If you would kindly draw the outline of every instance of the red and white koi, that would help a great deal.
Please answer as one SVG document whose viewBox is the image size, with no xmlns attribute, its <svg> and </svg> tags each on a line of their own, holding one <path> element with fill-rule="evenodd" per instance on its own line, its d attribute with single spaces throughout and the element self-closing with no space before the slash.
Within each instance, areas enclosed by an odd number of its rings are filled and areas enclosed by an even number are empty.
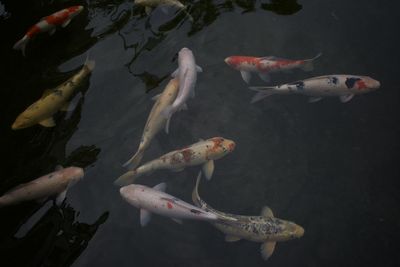
<svg viewBox="0 0 400 267">
<path fill-rule="evenodd" d="M 202 165 L 202 169 L 207 179 L 211 179 L 214 168 L 214 160 L 219 159 L 232 152 L 235 147 L 235 142 L 231 140 L 220 137 L 215 137 L 207 140 L 203 140 L 184 148 L 170 152 L 135 169 L 127 172 L 118 178 L 114 183 L 119 186 L 124 186 L 134 182 L 135 179 L 145 174 L 150 173 L 156 170 L 165 169 L 169 169 L 173 171 L 181 171 L 186 167 L 191 166 Z"/>
<path fill-rule="evenodd" d="M 270 82 L 270 78 L 269 74 L 274 72 L 285 71 L 291 70 L 297 68 L 301 68 L 306 71 L 310 71 L 313 70 L 313 61 L 321 56 L 321 53 L 311 59 L 295 60 L 280 58 L 272 56 L 264 57 L 238 56 L 231 56 L 226 58 L 225 61 L 229 66 L 235 69 L 240 71 L 243 79 L 246 83 L 250 82 L 252 72 L 258 73 L 259 77 L 266 82 Z"/>
<path fill-rule="evenodd" d="M 56 30 L 56 26 L 66 27 L 74 17 L 78 15 L 83 9 L 83 6 L 73 6 L 68 8 L 67 8 L 52 14 L 43 18 L 37 23 L 28 30 L 21 40 L 15 43 L 12 49 L 18 50 L 22 50 L 23 55 L 25 56 L 25 51 L 27 43 L 39 33 L 48 32 L 52 35 Z"/>
<path fill-rule="evenodd" d="M 166 188 L 166 183 L 161 183 L 152 188 L 143 185 L 133 184 L 120 188 L 120 194 L 128 203 L 140 209 L 140 220 L 141 226 L 147 225 L 151 218 L 151 214 L 154 213 L 169 217 L 175 221 L 181 223 L 180 219 L 190 219 L 208 221 L 216 221 L 220 218 L 215 214 L 208 212 L 168 194 L 164 192 Z"/>
<path fill-rule="evenodd" d="M 311 96 L 309 100 L 310 103 L 316 102 L 327 96 L 336 96 L 340 97 L 341 102 L 344 103 L 349 101 L 356 95 L 367 93 L 376 90 L 380 87 L 380 82 L 367 76 L 347 75 L 328 75 L 324 76 L 320 76 L 282 85 L 269 87 L 249 87 L 249 88 L 259 92 L 252 98 L 252 103 L 256 102 L 271 95 L 278 94 L 301 94 Z"/>
</svg>

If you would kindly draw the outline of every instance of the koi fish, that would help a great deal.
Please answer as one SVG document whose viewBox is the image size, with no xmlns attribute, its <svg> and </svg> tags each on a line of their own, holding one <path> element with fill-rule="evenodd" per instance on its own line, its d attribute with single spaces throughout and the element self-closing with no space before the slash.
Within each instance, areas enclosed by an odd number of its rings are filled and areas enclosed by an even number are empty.
<svg viewBox="0 0 400 267">
<path fill-rule="evenodd" d="M 295 60 L 280 58 L 272 56 L 264 57 L 237 56 L 231 56 L 226 58 L 225 61 L 229 66 L 235 69 L 240 71 L 243 79 L 246 83 L 250 82 L 252 72 L 258 73 L 259 77 L 266 82 L 270 82 L 270 78 L 269 74 L 275 72 L 284 71 L 288 71 L 297 68 L 301 68 L 306 71 L 310 71 L 313 70 L 313 61 L 321 56 L 321 53 L 311 59 Z"/>
<path fill-rule="evenodd" d="M 49 32 L 51 35 L 55 33 L 57 26 L 66 27 L 74 17 L 78 15 L 83 10 L 83 6 L 73 6 L 68 8 L 67 8 L 52 14 L 52 15 L 43 18 L 37 23 L 28 30 L 21 40 L 15 43 L 12 49 L 18 50 L 22 50 L 22 53 L 25 57 L 25 51 L 27 43 L 38 34 L 44 32 Z"/>
<path fill-rule="evenodd" d="M 161 183 L 152 188 L 143 185 L 133 184 L 126 186 L 120 188 L 120 193 L 123 199 L 127 201 L 130 204 L 140 209 L 140 220 L 141 226 L 147 225 L 151 218 L 151 214 L 154 213 L 169 217 L 180 224 L 182 219 L 189 219 L 211 221 L 218 221 L 218 215 L 206 211 L 170 195 L 165 193 L 166 185 L 165 183 Z"/>
<path fill-rule="evenodd" d="M 42 200 L 56 195 L 56 204 L 59 205 L 64 201 L 67 192 L 70 187 L 83 178 L 84 172 L 82 168 L 74 167 L 63 168 L 59 166 L 56 171 L 36 179 L 30 182 L 22 184 L 10 190 L 0 197 L 0 207 L 2 207 L 17 204 L 21 202 L 33 200 Z"/>
<path fill-rule="evenodd" d="M 163 92 L 163 93 L 157 95 L 152 99 L 157 101 L 154 104 L 146 123 L 138 149 L 134 156 L 129 159 L 123 166 L 130 166 L 130 168 L 136 168 L 140 162 L 143 156 L 144 151 L 146 150 L 154 136 L 164 127 L 167 121 L 165 117 L 161 113 L 165 108 L 167 106 L 172 104 L 176 97 L 178 92 L 179 84 L 178 79 L 174 78 L 167 85 Z"/>
<path fill-rule="evenodd" d="M 75 91 L 89 74 L 91 73 L 95 66 L 95 62 L 93 61 L 87 60 L 85 64 L 79 72 L 62 84 L 57 87 L 53 90 L 46 90 L 40 99 L 35 102 L 19 115 L 11 127 L 14 130 L 26 128 L 34 125 L 39 124 L 45 127 L 55 127 L 53 116 L 58 110 L 65 111 L 69 110 L 69 102 L 68 102 Z"/>
<path fill-rule="evenodd" d="M 186 102 L 190 95 L 193 99 L 195 95 L 194 88 L 196 83 L 197 77 L 197 72 L 202 72 L 202 69 L 196 65 L 194 56 L 191 50 L 187 48 L 183 48 L 179 51 L 178 58 L 178 62 L 179 68 L 172 73 L 172 77 L 177 77 L 179 80 L 179 91 L 177 96 L 175 100 L 172 104 L 165 107 L 163 114 L 167 120 L 165 130 L 167 134 L 169 131 L 170 119 L 174 113 L 182 109 L 187 109 Z"/>
<path fill-rule="evenodd" d="M 251 102 L 254 103 L 268 96 L 276 94 L 301 94 L 311 96 L 309 100 L 310 103 L 316 102 L 327 96 L 338 96 L 343 104 L 349 101 L 356 95 L 367 93 L 380 88 L 380 82 L 367 76 L 345 75 L 327 75 L 325 76 L 314 77 L 308 79 L 282 85 L 269 87 L 249 87 L 249 88 L 258 92 L 253 98 Z"/>
<path fill-rule="evenodd" d="M 292 222 L 276 218 L 270 208 L 266 206 L 263 208 L 260 216 L 254 216 L 238 215 L 226 213 L 216 210 L 209 206 L 205 201 L 201 199 L 198 193 L 198 188 L 201 176 L 201 171 L 197 178 L 195 186 L 192 193 L 192 199 L 195 205 L 203 210 L 216 215 L 224 220 L 216 222 L 211 222 L 211 224 L 226 235 L 224 239 L 228 242 L 233 242 L 242 239 L 255 242 L 262 242 L 261 253 L 264 260 L 267 260 L 273 253 L 277 242 L 286 241 L 302 237 L 304 234 L 304 229 L 300 226 Z"/>
<path fill-rule="evenodd" d="M 145 11 L 148 16 L 151 13 L 152 9 L 157 7 L 160 6 L 171 6 L 175 7 L 179 9 L 184 9 L 186 8 L 180 1 L 176 0 L 136 0 L 135 3 L 135 4 L 140 5 L 145 7 Z M 164 9 L 163 12 L 165 12 Z"/>
<path fill-rule="evenodd" d="M 220 137 L 215 137 L 204 141 L 203 140 L 184 148 L 167 153 L 159 158 L 146 163 L 136 169 L 127 172 L 118 178 L 114 183 L 119 186 L 123 186 L 134 182 L 135 179 L 145 174 L 150 173 L 156 170 L 165 169 L 169 169 L 176 172 L 181 171 L 186 167 L 190 166 L 203 165 L 202 169 L 207 179 L 211 179 L 214 168 L 214 160 L 219 159 L 232 152 L 235 147 L 235 143 L 231 140 Z"/>
</svg>

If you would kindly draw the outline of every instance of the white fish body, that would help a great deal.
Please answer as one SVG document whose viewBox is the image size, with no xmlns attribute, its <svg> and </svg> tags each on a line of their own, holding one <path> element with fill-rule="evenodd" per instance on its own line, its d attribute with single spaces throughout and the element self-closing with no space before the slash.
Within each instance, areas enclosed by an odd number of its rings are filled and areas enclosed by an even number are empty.
<svg viewBox="0 0 400 267">
<path fill-rule="evenodd" d="M 155 97 L 156 101 L 150 113 L 143 131 L 142 137 L 137 151 L 133 157 L 124 164 L 124 166 L 128 166 L 135 169 L 140 162 L 143 156 L 144 151 L 147 149 L 155 135 L 166 125 L 167 119 L 161 114 L 165 107 L 171 105 L 175 99 L 177 95 L 179 86 L 179 82 L 177 78 L 170 81 L 166 87 L 163 92 Z"/>
<path fill-rule="evenodd" d="M 186 109 L 186 102 L 190 96 L 193 97 L 195 96 L 194 88 L 197 80 L 197 72 L 202 72 L 202 69 L 198 66 L 196 64 L 194 56 L 191 50 L 187 48 L 182 48 L 179 53 L 178 58 L 178 69 L 171 75 L 174 77 L 178 77 L 179 81 L 179 91 L 177 96 L 175 100 L 172 105 L 166 107 L 163 113 L 167 119 L 166 130 L 167 134 L 169 131 L 169 127 L 171 116 L 176 112 L 182 109 Z"/>
<path fill-rule="evenodd" d="M 212 213 L 203 210 L 195 206 L 183 201 L 164 192 L 166 187 L 165 183 L 162 183 L 152 188 L 146 186 L 134 184 L 120 188 L 120 194 L 128 203 L 140 209 L 140 217 L 141 225 L 144 226 L 150 221 L 151 213 L 154 213 L 172 218 L 173 219 L 188 219 L 212 221 L 216 221 L 219 217 Z"/>
<path fill-rule="evenodd" d="M 57 196 L 56 204 L 60 205 L 65 198 L 67 190 L 84 176 L 84 172 L 83 169 L 76 167 L 69 167 L 67 168 L 61 169 L 46 175 L 38 178 L 32 181 L 18 186 L 10 190 L 0 197 L 0 207 L 8 206 L 17 204 L 21 202 L 33 200 L 42 200 L 49 197 L 53 196 Z"/>
<path fill-rule="evenodd" d="M 315 102 L 327 96 L 338 96 L 342 102 L 348 102 L 354 95 L 363 94 L 378 89 L 380 85 L 379 81 L 373 79 L 367 76 L 347 75 L 326 75 L 286 84 L 270 87 L 251 87 L 249 88 L 259 92 L 253 97 L 252 101 L 253 103 L 258 101 L 265 97 L 275 94 L 301 94 L 311 96 L 310 102 Z"/>
<path fill-rule="evenodd" d="M 209 179 L 211 179 L 214 168 L 214 160 L 218 159 L 233 151 L 235 147 L 235 143 L 231 140 L 220 137 L 215 137 L 207 140 L 202 140 L 190 146 L 167 153 L 159 158 L 146 163 L 133 170 L 127 172 L 118 178 L 114 183 L 119 186 L 124 186 L 134 182 L 135 179 L 145 174 L 149 174 L 156 170 L 167 169 L 174 171 L 180 171 L 189 166 L 202 165 L 205 176 Z"/>
</svg>

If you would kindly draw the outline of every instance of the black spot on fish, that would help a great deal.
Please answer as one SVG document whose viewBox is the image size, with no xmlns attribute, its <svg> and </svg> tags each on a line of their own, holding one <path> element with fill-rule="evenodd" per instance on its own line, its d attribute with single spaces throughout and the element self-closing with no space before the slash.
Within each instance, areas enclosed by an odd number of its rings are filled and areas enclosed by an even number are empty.
<svg viewBox="0 0 400 267">
<path fill-rule="evenodd" d="M 54 176 L 52 175 L 53 174 L 49 175 L 48 179 L 50 179 Z"/>
<path fill-rule="evenodd" d="M 54 91 L 55 95 L 56 95 L 61 97 L 63 94 L 64 93 L 60 90 L 56 90 Z"/>
<path fill-rule="evenodd" d="M 193 209 L 192 209 L 189 211 L 196 214 L 200 214 L 201 212 L 197 210 Z"/>
<path fill-rule="evenodd" d="M 297 87 L 295 88 L 298 90 L 303 90 L 304 88 L 304 82 L 300 81 L 301 82 L 297 82 L 289 84 L 289 85 L 293 85 Z"/>
<path fill-rule="evenodd" d="M 359 78 L 355 78 L 351 77 L 353 78 L 347 78 L 345 83 L 348 89 L 349 89 L 353 88 L 355 84 L 358 81 L 362 79 Z"/>
<path fill-rule="evenodd" d="M 337 85 L 338 83 L 338 78 L 336 77 L 329 77 L 328 85 L 329 84 L 333 84 Z"/>
</svg>

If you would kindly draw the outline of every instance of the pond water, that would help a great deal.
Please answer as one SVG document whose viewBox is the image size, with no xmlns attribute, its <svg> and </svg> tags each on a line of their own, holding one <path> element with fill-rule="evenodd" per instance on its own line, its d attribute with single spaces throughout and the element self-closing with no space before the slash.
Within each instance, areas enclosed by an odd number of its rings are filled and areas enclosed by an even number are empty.
<svg viewBox="0 0 400 267">
<path fill-rule="evenodd" d="M 399 108 L 398 63 L 400 59 L 398 33 L 400 4 L 395 1 L 321 1 L 317 0 L 227 1 L 184 1 L 194 21 L 170 7 L 166 13 L 158 7 L 149 16 L 131 1 L 33 1 L 27 2 L 0 0 L 1 55 L 0 76 L 2 170 L 0 193 L 52 171 L 58 165 L 84 167 L 86 177 L 70 189 L 61 211 L 50 202 L 46 204 L 28 203 L 0 209 L 0 266 L 307 266 L 399 266 L 398 241 L 400 237 L 399 184 Z M 278 243 L 271 257 L 266 263 L 260 255 L 260 243 L 247 241 L 225 242 L 223 234 L 207 223 L 187 220 L 181 225 L 156 214 L 145 228 L 140 226 L 138 210 L 124 201 L 113 181 L 127 170 L 121 166 L 137 149 L 146 120 L 153 104 L 152 97 L 163 90 L 171 74 L 177 67 L 177 52 L 183 47 L 190 48 L 203 72 L 198 74 L 195 98 L 188 101 L 188 110 L 173 115 L 169 134 L 159 133 L 146 152 L 142 163 L 203 139 L 220 136 L 234 140 L 237 145 L 233 153 L 215 162 L 214 179 L 200 184 L 200 196 L 216 209 L 237 214 L 259 215 L 263 206 L 270 206 L 276 217 L 296 222 L 306 230 L 302 238 Z M 335 97 L 310 104 L 304 95 L 275 95 L 250 105 L 253 94 L 239 74 L 224 63 L 224 58 L 233 55 L 274 56 L 299 59 L 312 57 L 321 52 L 323 56 L 316 61 L 313 72 L 296 71 L 272 75 L 274 85 L 326 74 L 345 74 L 368 75 L 382 82 L 380 90 L 356 97 L 344 104 Z M 88 81 L 82 86 L 76 107 L 72 112 L 56 114 L 56 127 L 46 128 L 39 125 L 20 130 L 11 130 L 12 123 L 21 112 L 40 97 L 45 89 L 54 88 L 79 70 L 87 57 L 95 61 L 96 66 Z M 11 47 L 38 19 L 76 3 L 86 7 L 66 28 L 58 29 L 54 35 L 42 34 L 28 44 L 25 57 Z M 199 167 L 190 167 L 181 172 L 157 171 L 140 179 L 139 183 L 151 186 L 166 181 L 168 193 L 191 203 L 191 194 Z M 253 77 L 252 86 L 265 84 L 259 77 Z"/>
</svg>

